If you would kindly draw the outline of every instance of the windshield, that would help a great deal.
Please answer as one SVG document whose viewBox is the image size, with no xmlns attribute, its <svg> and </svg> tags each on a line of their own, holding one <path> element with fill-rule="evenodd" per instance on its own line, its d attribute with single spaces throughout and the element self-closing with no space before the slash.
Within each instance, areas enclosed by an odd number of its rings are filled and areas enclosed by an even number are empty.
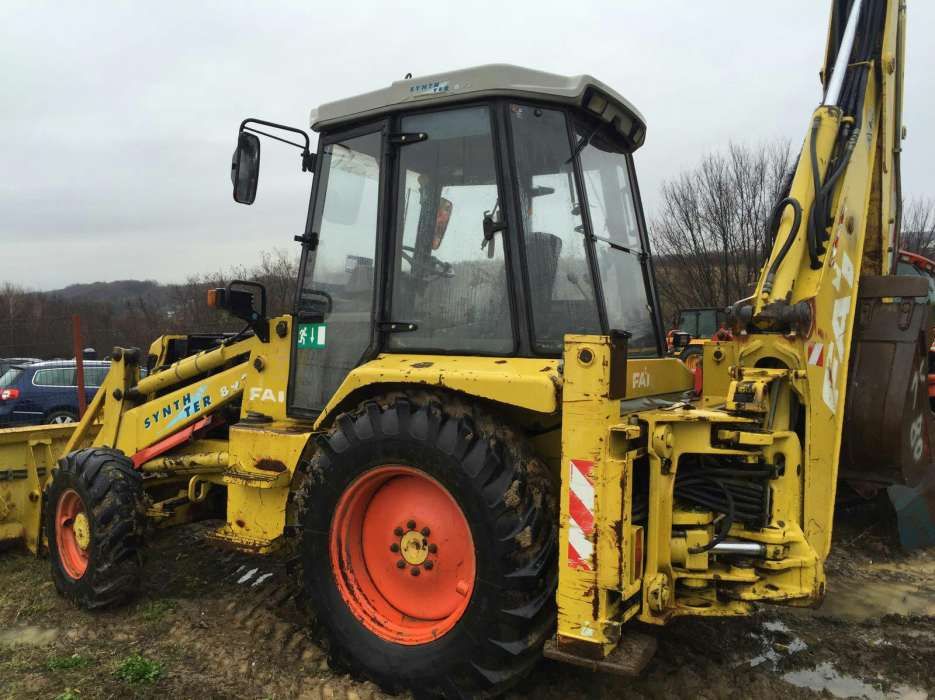
<svg viewBox="0 0 935 700">
<path fill-rule="evenodd" d="M 935 307 L 935 280 L 928 272 L 913 264 L 901 260 L 897 264 L 896 274 L 901 275 L 922 276 L 927 278 L 929 287 L 928 303 Z"/>
<path fill-rule="evenodd" d="M 720 310 L 715 308 L 686 310 L 681 312 L 677 326 L 677 329 L 690 333 L 693 338 L 708 338 L 713 336 L 717 332 L 720 327 L 722 314 Z"/>
<path fill-rule="evenodd" d="M 23 372 L 23 369 L 12 367 L 0 376 L 0 388 L 6 388 L 12 386 Z"/>
</svg>

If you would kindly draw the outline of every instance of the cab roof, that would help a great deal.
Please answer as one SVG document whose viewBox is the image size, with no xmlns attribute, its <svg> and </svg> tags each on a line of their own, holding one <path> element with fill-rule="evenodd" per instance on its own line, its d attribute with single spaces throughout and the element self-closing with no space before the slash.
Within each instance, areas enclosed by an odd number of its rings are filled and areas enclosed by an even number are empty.
<svg viewBox="0 0 935 700">
<path fill-rule="evenodd" d="M 633 105 L 610 87 L 589 75 L 564 76 L 507 64 L 490 64 L 395 81 L 388 87 L 336 101 L 323 104 L 310 113 L 310 126 L 316 132 L 401 111 L 437 104 L 441 105 L 487 97 L 510 97 L 541 100 L 580 108 L 611 125 L 622 135 L 634 150 L 644 143 L 646 127 L 645 119 Z"/>
</svg>

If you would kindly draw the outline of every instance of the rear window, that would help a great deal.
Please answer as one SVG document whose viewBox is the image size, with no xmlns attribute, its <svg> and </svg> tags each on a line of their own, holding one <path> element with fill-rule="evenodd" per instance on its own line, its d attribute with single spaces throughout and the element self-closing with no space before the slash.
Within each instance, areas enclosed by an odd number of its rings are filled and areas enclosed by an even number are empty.
<svg viewBox="0 0 935 700">
<path fill-rule="evenodd" d="M 10 368 L 0 376 L 0 388 L 4 388 L 12 386 L 23 372 L 23 370 L 18 368 Z"/>
<path fill-rule="evenodd" d="M 75 371 L 74 367 L 62 367 L 60 368 L 53 368 L 36 370 L 33 379 L 33 384 L 37 386 L 46 386 L 71 387 L 75 386 Z"/>
</svg>

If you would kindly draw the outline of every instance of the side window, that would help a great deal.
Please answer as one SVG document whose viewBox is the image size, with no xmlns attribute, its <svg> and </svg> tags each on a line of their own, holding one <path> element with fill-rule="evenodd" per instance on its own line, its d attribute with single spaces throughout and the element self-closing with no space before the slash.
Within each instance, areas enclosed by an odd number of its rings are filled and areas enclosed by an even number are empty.
<svg viewBox="0 0 935 700">
<path fill-rule="evenodd" d="M 490 113 L 487 107 L 470 107 L 402 118 L 401 131 L 428 133 L 427 140 L 399 148 L 396 242 L 391 305 L 391 320 L 415 323 L 415 331 L 389 335 L 389 347 L 396 350 L 460 351 L 493 354 L 513 352 L 514 340 L 502 236 L 498 233 L 484 246 L 484 217 L 489 214 L 494 221 L 499 220 L 499 194 L 494 157 Z"/>
<path fill-rule="evenodd" d="M 538 351 L 550 353 L 562 352 L 565 333 L 600 333 L 600 321 L 587 254 L 582 217 L 575 191 L 571 147 L 565 115 L 560 111 L 514 104 L 510 108 L 519 195 L 522 210 L 524 250 L 533 318 L 534 343 Z"/>
<path fill-rule="evenodd" d="M 616 143 L 590 128 L 578 125 L 576 129 L 576 137 L 585 144 L 579 156 L 588 204 L 588 211 L 593 230 L 597 260 L 609 328 L 629 331 L 631 335 L 629 346 L 631 353 L 645 356 L 658 354 L 657 337 L 644 274 L 643 247 L 640 237 L 634 197 L 630 184 L 628 155 Z"/>
<path fill-rule="evenodd" d="M 75 386 L 75 372 L 74 368 L 65 367 L 36 370 L 33 379 L 33 383 L 38 386 L 55 387 L 64 387 Z"/>
</svg>

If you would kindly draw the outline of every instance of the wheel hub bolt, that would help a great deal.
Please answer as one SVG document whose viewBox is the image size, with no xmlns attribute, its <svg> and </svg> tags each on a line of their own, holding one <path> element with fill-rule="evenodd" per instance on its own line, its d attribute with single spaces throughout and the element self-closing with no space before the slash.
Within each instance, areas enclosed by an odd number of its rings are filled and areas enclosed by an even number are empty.
<svg viewBox="0 0 935 700">
<path fill-rule="evenodd" d="M 411 575 L 414 576 L 419 576 L 420 574 L 420 569 L 417 567 L 413 567 L 410 571 Z"/>
<path fill-rule="evenodd" d="M 394 534 L 401 537 L 404 533 L 404 529 L 400 527 L 396 527 L 394 530 Z"/>
<path fill-rule="evenodd" d="M 423 527 L 421 531 L 421 534 L 426 537 L 430 536 L 430 531 L 429 527 Z"/>
<path fill-rule="evenodd" d="M 416 522 L 413 520 L 409 520 L 407 524 L 408 529 L 411 530 L 415 530 L 416 526 Z"/>
<path fill-rule="evenodd" d="M 397 568 L 402 569 L 406 567 L 406 564 L 405 560 L 401 559 L 399 561 L 398 559 L 397 564 L 396 563 Z"/>
<path fill-rule="evenodd" d="M 430 570 L 433 569 L 434 565 L 432 561 L 431 560 L 427 560 L 423 565 L 426 570 Z"/>
<path fill-rule="evenodd" d="M 396 543 L 394 543 L 390 545 L 390 551 L 395 553 L 399 551 L 399 545 Z"/>
<path fill-rule="evenodd" d="M 437 553 L 437 545 L 433 543 L 432 543 L 428 545 L 428 551 L 433 554 Z"/>
</svg>

